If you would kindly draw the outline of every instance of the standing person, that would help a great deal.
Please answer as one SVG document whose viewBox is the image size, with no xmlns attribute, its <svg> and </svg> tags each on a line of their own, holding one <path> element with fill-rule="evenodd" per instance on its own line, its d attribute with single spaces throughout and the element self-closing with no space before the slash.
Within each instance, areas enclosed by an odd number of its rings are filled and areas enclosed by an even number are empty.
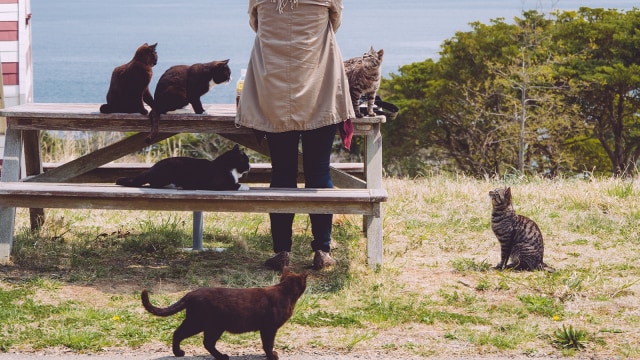
<svg viewBox="0 0 640 360">
<path fill-rule="evenodd" d="M 303 164 L 305 188 L 333 188 L 329 169 L 332 146 L 340 122 L 356 117 L 350 100 L 348 80 L 345 73 L 342 56 L 336 40 L 335 33 L 341 24 L 343 4 L 341 0 L 249 0 L 250 25 L 256 33 L 235 123 L 257 130 L 260 134 L 264 133 L 268 144 L 272 165 L 271 187 L 297 188 L 298 164 L 298 145 L 302 142 Z M 279 270 L 288 265 L 292 243 L 292 229 L 294 214 L 272 214 L 270 216 L 274 255 L 265 262 L 266 267 Z M 313 239 L 310 246 L 314 252 L 313 267 L 318 270 L 336 264 L 330 253 L 332 214 L 310 214 Z"/>
</svg>

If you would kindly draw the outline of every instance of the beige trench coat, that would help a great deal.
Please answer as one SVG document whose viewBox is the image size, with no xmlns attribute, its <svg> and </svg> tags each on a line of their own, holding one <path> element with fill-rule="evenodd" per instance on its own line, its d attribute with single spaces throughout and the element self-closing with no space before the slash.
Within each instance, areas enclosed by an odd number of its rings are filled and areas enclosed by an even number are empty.
<svg viewBox="0 0 640 360">
<path fill-rule="evenodd" d="M 299 0 L 297 6 L 286 5 L 282 13 L 277 10 L 277 3 L 270 0 L 249 0 L 250 27 L 257 33 L 251 54 L 236 119 L 236 124 L 267 132 L 282 132 L 294 130 L 310 130 L 341 122 L 355 117 L 349 94 L 348 81 L 344 69 L 342 56 L 335 37 L 335 32 L 341 24 L 342 0 Z"/>
</svg>

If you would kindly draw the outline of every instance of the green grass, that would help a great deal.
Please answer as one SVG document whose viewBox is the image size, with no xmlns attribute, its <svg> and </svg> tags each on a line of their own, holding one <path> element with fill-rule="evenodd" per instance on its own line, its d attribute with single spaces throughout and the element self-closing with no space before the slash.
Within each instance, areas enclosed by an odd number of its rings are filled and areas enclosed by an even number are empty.
<svg viewBox="0 0 640 360">
<path fill-rule="evenodd" d="M 334 220 L 334 253 L 339 266 L 327 272 L 311 272 L 307 289 L 289 322 L 279 331 L 275 347 L 282 352 L 371 352 L 400 358 L 412 356 L 436 358 L 449 355 L 481 357 L 486 354 L 562 357 L 577 354 L 597 358 L 635 358 L 640 356 L 637 309 L 640 305 L 640 189 L 635 182 L 612 179 L 592 179 L 585 181 L 566 179 L 510 178 L 507 182 L 437 176 L 410 180 L 384 179 L 390 199 L 384 206 L 384 266 L 372 270 L 366 264 L 366 242 L 361 235 L 361 217 L 337 215 Z M 262 267 L 262 262 L 272 254 L 267 214 L 205 213 L 204 246 L 224 251 L 187 252 L 182 249 L 191 246 L 191 213 L 48 209 L 45 227 L 36 233 L 28 230 L 28 210 L 18 209 L 19 225 L 12 253 L 13 265 L 0 267 L 0 351 L 18 351 L 65 347 L 72 351 L 91 353 L 114 347 L 136 348 L 155 343 L 166 344 L 167 353 L 172 333 L 184 315 L 157 319 L 143 310 L 138 296 L 143 288 L 151 289 L 151 302 L 164 306 L 173 302 L 188 291 L 201 286 L 255 287 L 277 283 L 279 275 Z M 555 271 L 522 272 L 493 270 L 499 259 L 499 245 L 490 229 L 489 189 L 511 185 L 516 212 L 535 219 L 545 238 L 545 260 Z M 298 215 L 294 224 L 293 271 L 308 271 L 312 256 L 309 243 L 312 237 L 308 215 Z M 234 349 L 260 349 L 258 333 L 237 335 L 225 334 L 220 342 Z M 201 335 L 185 341 L 189 353 L 203 353 Z"/>
</svg>

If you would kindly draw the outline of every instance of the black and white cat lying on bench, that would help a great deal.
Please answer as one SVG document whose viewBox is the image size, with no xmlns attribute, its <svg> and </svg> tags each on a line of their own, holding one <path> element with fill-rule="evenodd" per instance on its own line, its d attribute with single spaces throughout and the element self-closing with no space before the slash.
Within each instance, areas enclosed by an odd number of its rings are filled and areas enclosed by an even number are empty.
<svg viewBox="0 0 640 360">
<path fill-rule="evenodd" d="M 250 168 L 249 158 L 236 144 L 233 148 L 213 160 L 200 159 L 187 157 L 172 157 L 161 160 L 148 169 L 136 176 L 118 178 L 115 184 L 130 187 L 140 187 L 146 184 L 153 188 L 173 187 L 188 190 L 249 190 L 248 186 L 238 183 L 239 178 L 248 173 Z"/>
</svg>

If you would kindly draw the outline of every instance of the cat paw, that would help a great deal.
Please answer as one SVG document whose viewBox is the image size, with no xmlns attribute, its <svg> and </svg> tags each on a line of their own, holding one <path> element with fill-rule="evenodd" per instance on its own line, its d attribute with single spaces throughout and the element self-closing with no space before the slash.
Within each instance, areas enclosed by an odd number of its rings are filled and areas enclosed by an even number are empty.
<svg viewBox="0 0 640 360">
<path fill-rule="evenodd" d="M 276 351 L 272 351 L 272 352 L 271 356 L 267 355 L 267 359 L 270 360 L 277 360 L 279 359 L 278 355 Z"/>
<path fill-rule="evenodd" d="M 248 186 L 244 184 L 239 184 L 239 188 L 236 190 L 241 191 L 246 191 L 250 190 L 249 186 Z"/>
<path fill-rule="evenodd" d="M 185 353 L 183 350 L 179 349 L 174 349 L 173 352 L 175 357 L 182 357 L 186 354 Z"/>
</svg>

